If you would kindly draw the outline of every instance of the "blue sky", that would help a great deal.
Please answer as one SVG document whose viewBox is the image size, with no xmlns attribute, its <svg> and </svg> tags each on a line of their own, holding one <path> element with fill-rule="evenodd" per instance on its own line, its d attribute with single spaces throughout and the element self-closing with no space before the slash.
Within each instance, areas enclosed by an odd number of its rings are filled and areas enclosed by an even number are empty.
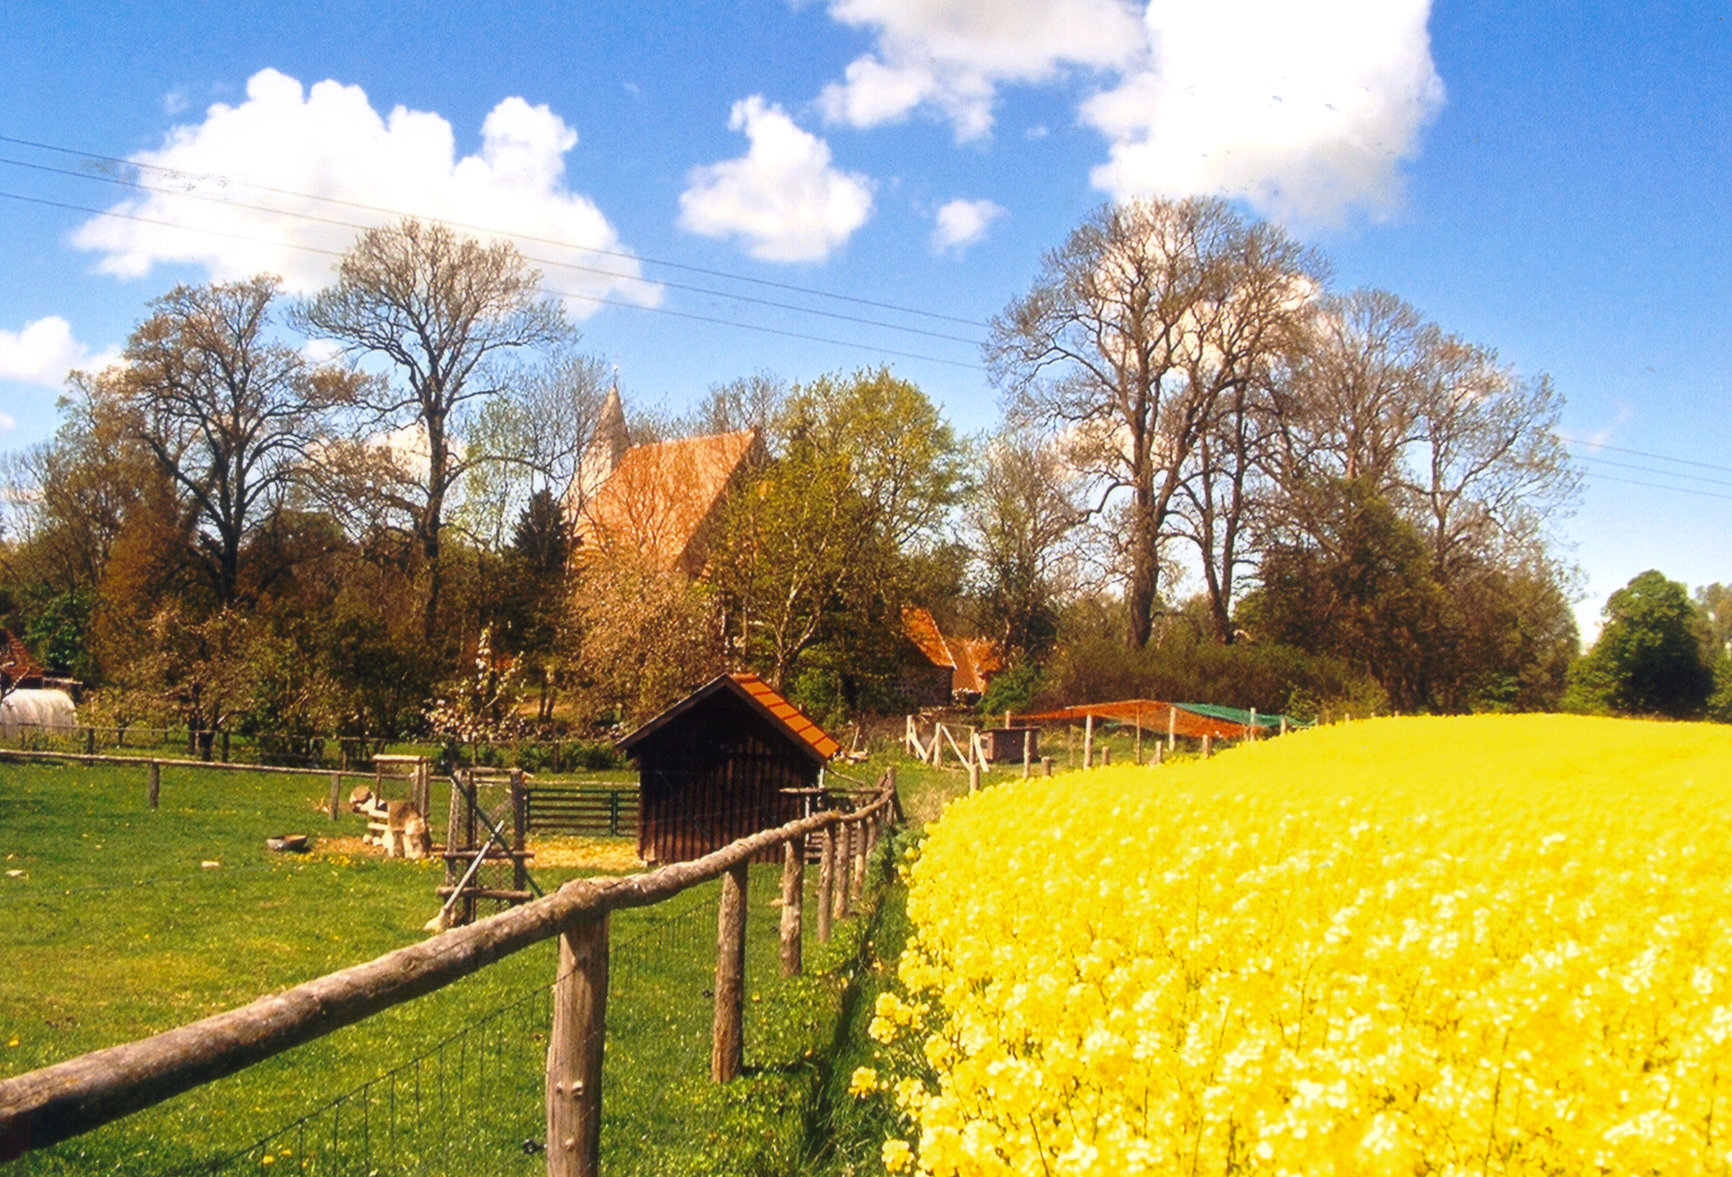
<svg viewBox="0 0 1732 1177">
<path fill-rule="evenodd" d="M 1556 525 L 1586 574 L 1581 617 L 1591 620 L 1609 592 L 1649 566 L 1691 585 L 1732 580 L 1732 426 L 1731 277 L 1732 34 L 1728 3 L 1661 5 L 1334 3 L 1143 4 L 1118 0 L 766 0 L 706 5 L 600 2 L 573 6 L 326 4 L 315 10 L 241 3 L 126 6 L 12 0 L 0 31 L 0 207 L 0 450 L 47 438 L 64 370 L 112 355 L 152 298 L 175 284 L 277 269 L 294 289 L 312 290 L 352 228 L 405 210 L 513 232 L 580 320 L 587 348 L 615 363 L 627 398 L 681 409 L 712 384 L 764 369 L 794 380 L 881 362 L 922 384 L 963 430 L 989 428 L 998 410 L 974 346 L 985 320 L 1028 286 L 1040 259 L 1094 205 L 1133 192 L 1221 192 L 1286 225 L 1332 258 L 1339 287 L 1384 286 L 1523 371 L 1553 375 L 1588 479 L 1580 511 Z M 102 183 L 116 174 L 206 198 L 196 200 Z M 90 156 L 159 164 L 175 174 L 107 166 Z M 102 219 L 80 209 L 128 211 L 143 220 Z"/>
</svg>

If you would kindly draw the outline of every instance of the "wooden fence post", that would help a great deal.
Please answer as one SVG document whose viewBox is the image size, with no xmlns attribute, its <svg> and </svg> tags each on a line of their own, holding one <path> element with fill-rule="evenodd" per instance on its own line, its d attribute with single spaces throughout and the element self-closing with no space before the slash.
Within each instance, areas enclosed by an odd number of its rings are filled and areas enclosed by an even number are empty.
<svg viewBox="0 0 1732 1177">
<path fill-rule="evenodd" d="M 1176 708 L 1169 705 L 1168 724 L 1166 750 L 1170 752 L 1174 750 L 1176 731 Z"/>
<path fill-rule="evenodd" d="M 329 818 L 334 824 L 338 819 L 341 799 L 342 777 L 341 772 L 334 772 L 331 776 L 331 785 L 329 799 Z"/>
<path fill-rule="evenodd" d="M 784 864 L 782 884 L 782 903 L 780 917 L 780 954 L 782 975 L 788 977 L 800 975 L 803 970 L 802 950 L 804 873 L 806 850 L 806 838 L 802 835 L 792 838 L 784 844 Z"/>
<path fill-rule="evenodd" d="M 742 862 L 723 875 L 718 915 L 717 961 L 714 988 L 714 1011 L 711 1071 L 713 1081 L 719 1083 L 731 1082 L 741 1074 L 743 1067 L 743 1025 L 748 865 Z"/>
<path fill-rule="evenodd" d="M 851 900 L 858 905 L 863 897 L 865 880 L 867 869 L 867 851 L 868 831 L 866 823 L 868 819 L 863 819 L 858 823 L 858 829 L 853 841 L 854 857 L 850 873 L 851 891 Z"/>
<path fill-rule="evenodd" d="M 1202 738 L 1202 758 L 1207 759 L 1212 756 L 1212 736 L 1206 733 Z"/>
<path fill-rule="evenodd" d="M 160 763 L 154 759 L 149 762 L 148 771 L 148 804 L 150 809 L 154 810 L 158 808 L 160 789 Z"/>
<path fill-rule="evenodd" d="M 850 915 L 850 875 L 852 864 L 853 823 L 844 819 L 838 823 L 840 834 L 837 857 L 834 867 L 834 895 L 835 903 L 834 918 L 845 919 Z"/>
<path fill-rule="evenodd" d="M 509 790 L 513 817 L 513 842 L 514 890 L 520 893 L 528 891 L 528 875 L 526 862 L 521 854 L 526 848 L 528 821 L 528 793 L 525 783 L 525 774 L 521 768 L 514 768 L 511 773 Z"/>
<path fill-rule="evenodd" d="M 1022 773 L 1023 779 L 1029 779 L 1031 771 L 1032 729 L 1025 729 L 1023 742 Z"/>
<path fill-rule="evenodd" d="M 1110 767 L 1111 763 L 1111 745 L 1104 745 L 1101 749 L 1100 761 L 1102 767 Z"/>
<path fill-rule="evenodd" d="M 1044 776 L 1049 777 L 1053 776 L 1055 762 L 1053 757 L 1047 756 L 1042 756 L 1042 768 Z"/>
<path fill-rule="evenodd" d="M 820 864 L 819 891 L 817 913 L 817 931 L 819 943 L 827 943 L 831 935 L 833 905 L 836 823 L 823 830 Z"/>
<path fill-rule="evenodd" d="M 1093 714 L 1087 714 L 1085 720 L 1083 755 L 1083 769 L 1087 771 L 1093 769 Z"/>
<path fill-rule="evenodd" d="M 553 1019 L 546 1064 L 546 1155 L 548 1177 L 599 1177 L 602 1075 L 609 964 L 609 918 L 604 914 L 576 922 L 561 934 L 557 980 L 553 1000 Z"/>
</svg>

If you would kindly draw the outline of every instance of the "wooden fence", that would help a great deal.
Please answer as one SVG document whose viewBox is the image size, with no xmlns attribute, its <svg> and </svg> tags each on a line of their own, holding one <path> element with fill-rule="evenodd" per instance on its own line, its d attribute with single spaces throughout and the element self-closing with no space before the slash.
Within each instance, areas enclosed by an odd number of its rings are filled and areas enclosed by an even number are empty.
<svg viewBox="0 0 1732 1177">
<path fill-rule="evenodd" d="M 698 884 L 721 878 L 710 1078 L 730 1082 L 742 1071 L 748 862 L 777 845 L 784 849 L 780 912 L 780 962 L 784 976 L 800 973 L 807 839 L 822 842 L 816 913 L 819 939 L 827 939 L 834 919 L 847 916 L 864 889 L 869 855 L 899 809 L 892 769 L 871 802 L 850 812 L 823 812 L 739 840 L 702 858 L 627 877 L 574 879 L 549 896 L 227 1012 L 132 1043 L 106 1048 L 0 1082 L 0 1163 L 67 1140 L 457 981 L 516 951 L 558 936 L 560 944 L 546 1072 L 546 1158 L 548 1177 L 594 1177 L 599 1173 L 603 1048 L 607 1001 L 610 911 L 658 904 Z"/>
<path fill-rule="evenodd" d="M 527 825 L 530 831 L 605 836 L 632 836 L 638 833 L 640 815 L 638 787 L 600 782 L 531 782 L 526 788 Z"/>
</svg>

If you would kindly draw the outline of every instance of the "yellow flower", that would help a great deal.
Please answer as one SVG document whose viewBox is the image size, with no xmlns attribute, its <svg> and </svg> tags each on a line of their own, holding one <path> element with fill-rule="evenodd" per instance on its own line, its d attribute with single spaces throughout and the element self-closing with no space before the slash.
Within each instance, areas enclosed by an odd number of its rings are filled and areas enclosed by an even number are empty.
<svg viewBox="0 0 1732 1177">
<path fill-rule="evenodd" d="M 849 1087 L 849 1093 L 856 1098 L 863 1098 L 876 1090 L 878 1085 L 878 1077 L 875 1069 L 867 1066 L 861 1066 L 856 1068 L 852 1074 Z"/>
<path fill-rule="evenodd" d="M 1003 786 L 950 804 L 907 871 L 913 935 L 897 969 L 904 991 L 879 998 L 869 1033 L 886 1048 L 872 1078 L 915 1123 L 926 1169 L 966 1173 L 1227 1171 L 1252 1158 L 1269 1171 L 1386 1173 L 1457 1167 L 1460 1140 L 1484 1141 L 1512 1173 L 1708 1171 L 1720 1077 L 1732 1073 L 1732 1003 L 1727 1003 L 1723 928 L 1732 922 L 1732 729 L 1553 715 L 1364 721 L 1311 731 L 1156 770 L 1132 766 Z M 912 1148 L 897 1139 L 884 1144 L 886 1168 L 912 1166 Z M 917 1024 L 919 1049 L 897 1040 Z"/>
</svg>

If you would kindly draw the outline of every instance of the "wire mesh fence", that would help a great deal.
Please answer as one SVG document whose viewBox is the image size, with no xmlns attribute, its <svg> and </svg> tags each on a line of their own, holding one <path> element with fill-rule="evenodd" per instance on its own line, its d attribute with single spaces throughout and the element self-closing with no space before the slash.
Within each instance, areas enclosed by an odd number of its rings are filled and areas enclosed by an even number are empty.
<svg viewBox="0 0 1732 1177">
<path fill-rule="evenodd" d="M 502 995 L 498 981 L 477 993 L 478 976 L 151 1110 L 52 1148 L 26 1154 L 3 1170 L 8 1177 L 58 1177 L 96 1173 L 224 1177 L 258 1173 L 337 1177 L 528 1175 L 546 1172 L 546 1123 L 544 1088 L 557 958 L 549 945 L 526 951 L 482 974 L 513 969 L 515 990 Z M 728 1144 L 719 1134 L 723 1096 L 709 1078 L 719 884 L 712 881 L 656 906 L 613 913 L 610 950 L 601 1135 L 602 1170 L 611 1177 L 689 1172 Z M 749 923 L 748 984 L 756 999 L 774 988 L 777 969 L 776 922 L 767 901 L 777 893 L 777 867 L 751 867 L 754 919 Z M 322 1099 L 307 1090 L 310 1074 L 354 1083 Z M 392 1017 L 431 1003 L 441 1007 L 414 1019 Z M 472 1012 L 484 995 L 492 1001 L 479 1016 Z M 805 936 L 814 941 L 813 920 L 806 921 Z"/>
</svg>

